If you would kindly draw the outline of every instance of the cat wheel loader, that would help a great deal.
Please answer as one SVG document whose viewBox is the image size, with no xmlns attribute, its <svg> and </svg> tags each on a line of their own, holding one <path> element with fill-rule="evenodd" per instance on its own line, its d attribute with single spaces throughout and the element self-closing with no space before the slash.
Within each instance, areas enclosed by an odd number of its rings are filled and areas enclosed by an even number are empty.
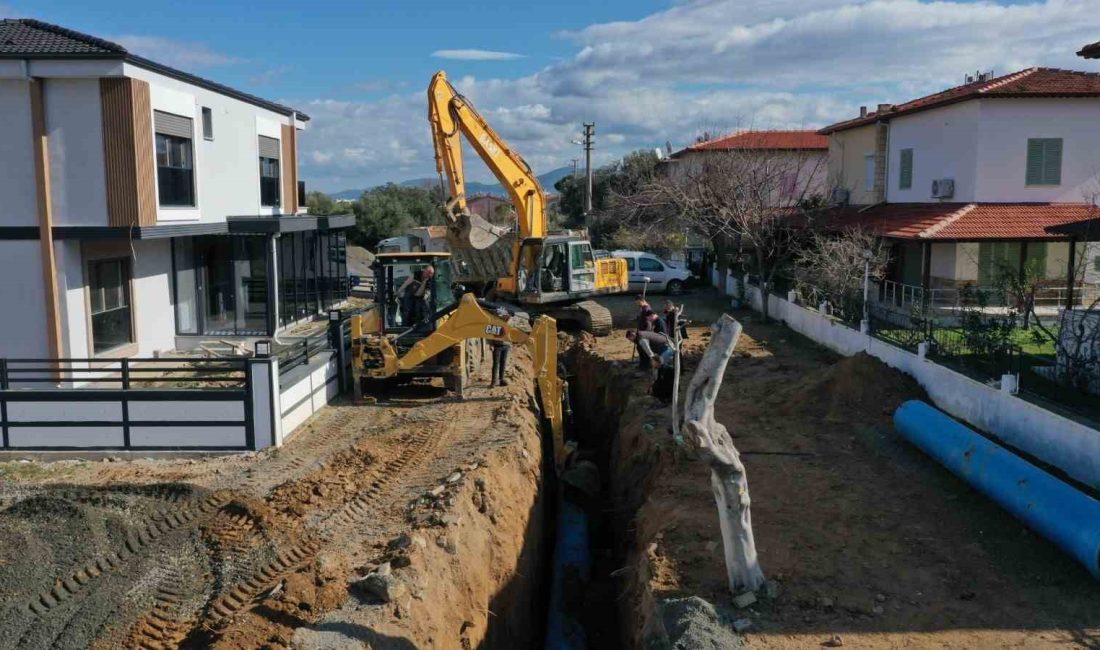
<svg viewBox="0 0 1100 650">
<path fill-rule="evenodd" d="M 390 253 L 377 255 L 374 268 L 377 288 L 376 303 L 366 312 L 353 316 L 351 322 L 351 361 L 357 396 L 379 383 L 417 377 L 442 377 L 447 388 L 462 399 L 470 376 L 480 363 L 480 341 L 500 341 L 528 347 L 532 357 L 539 400 L 543 414 L 552 433 L 555 462 L 560 469 L 572 450 L 564 441 L 564 412 L 568 411 L 567 383 L 559 376 L 556 320 L 544 314 L 535 318 L 528 332 L 516 325 L 507 306 L 481 301 L 472 293 L 456 293 L 452 280 L 449 254 L 437 253 Z M 416 305 L 408 305 L 409 291 L 398 295 L 410 278 L 425 285 Z"/>
</svg>

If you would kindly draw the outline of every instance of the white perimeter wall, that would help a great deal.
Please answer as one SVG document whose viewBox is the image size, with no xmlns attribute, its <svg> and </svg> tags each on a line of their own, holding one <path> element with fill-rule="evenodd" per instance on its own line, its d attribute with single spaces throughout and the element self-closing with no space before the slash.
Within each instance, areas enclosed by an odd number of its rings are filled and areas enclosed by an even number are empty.
<svg viewBox="0 0 1100 650">
<path fill-rule="evenodd" d="M 961 374 L 843 325 L 826 316 L 773 295 L 769 299 L 769 316 L 784 322 L 793 330 L 838 353 L 847 356 L 865 352 L 918 381 L 938 408 L 959 419 L 996 436 L 1006 443 L 1061 469 L 1074 478 L 1095 488 L 1100 488 L 1100 432 L 1051 412 L 999 389 L 973 380 Z M 759 288 L 749 287 L 750 303 L 759 311 L 761 303 Z"/>
<path fill-rule="evenodd" d="M 297 427 L 307 420 L 311 415 L 322 408 L 338 394 L 337 365 L 335 354 L 325 362 L 313 364 L 308 373 L 294 373 L 300 376 L 284 385 L 280 381 L 281 423 L 281 435 L 288 439 Z"/>
</svg>

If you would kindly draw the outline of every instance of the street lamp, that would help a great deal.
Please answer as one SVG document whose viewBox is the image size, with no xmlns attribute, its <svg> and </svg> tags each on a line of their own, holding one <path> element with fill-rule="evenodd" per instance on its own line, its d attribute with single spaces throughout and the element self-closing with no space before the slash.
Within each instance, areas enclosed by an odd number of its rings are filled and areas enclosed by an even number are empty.
<svg viewBox="0 0 1100 650">
<path fill-rule="evenodd" d="M 863 257 L 865 261 L 863 301 L 863 321 L 861 328 L 865 333 L 869 331 L 869 268 L 870 262 L 874 256 L 874 252 L 866 248 L 863 252 Z"/>
</svg>

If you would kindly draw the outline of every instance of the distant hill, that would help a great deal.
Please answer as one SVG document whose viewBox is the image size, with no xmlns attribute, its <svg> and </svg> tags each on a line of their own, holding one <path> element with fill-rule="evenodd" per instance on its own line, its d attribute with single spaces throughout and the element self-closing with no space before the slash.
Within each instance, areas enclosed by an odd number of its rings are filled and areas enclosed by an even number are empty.
<svg viewBox="0 0 1100 650">
<path fill-rule="evenodd" d="M 572 174 L 572 167 L 561 167 L 547 172 L 538 176 L 539 181 L 545 191 L 554 192 L 554 185 L 558 180 Z M 501 196 L 505 195 L 504 188 L 497 183 L 466 182 L 466 186 L 468 194 L 491 194 Z M 412 187 L 435 187 L 439 182 L 438 178 L 419 178 L 402 181 L 396 184 Z M 330 194 L 331 198 L 341 200 L 353 200 L 359 198 L 365 190 L 357 190 L 351 189 Z"/>
</svg>

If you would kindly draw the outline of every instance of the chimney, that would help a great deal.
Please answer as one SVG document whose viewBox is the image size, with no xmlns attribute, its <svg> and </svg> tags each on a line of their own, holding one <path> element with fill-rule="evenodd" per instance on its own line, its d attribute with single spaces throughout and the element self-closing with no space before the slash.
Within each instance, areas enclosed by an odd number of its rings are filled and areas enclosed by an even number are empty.
<svg viewBox="0 0 1100 650">
<path fill-rule="evenodd" d="M 879 103 L 877 109 L 877 113 L 882 113 L 887 112 L 893 109 L 893 105 L 886 103 Z"/>
<path fill-rule="evenodd" d="M 867 106 L 860 106 L 860 118 L 865 118 L 867 115 Z"/>
</svg>

